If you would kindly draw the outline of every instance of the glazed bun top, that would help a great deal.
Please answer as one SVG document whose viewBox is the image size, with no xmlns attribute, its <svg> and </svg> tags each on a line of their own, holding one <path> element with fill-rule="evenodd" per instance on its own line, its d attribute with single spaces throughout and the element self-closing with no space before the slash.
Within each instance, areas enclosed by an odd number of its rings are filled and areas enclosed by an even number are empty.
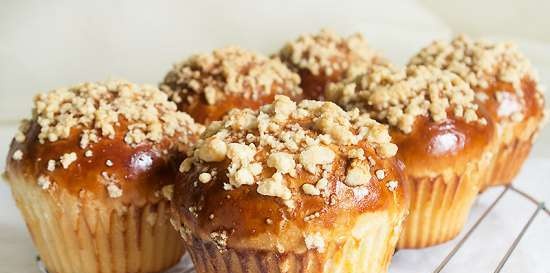
<svg viewBox="0 0 550 273">
<path fill-rule="evenodd" d="M 347 37 L 342 37 L 329 30 L 323 29 L 319 33 L 303 35 L 285 45 L 278 54 L 281 60 L 287 64 L 291 69 L 298 72 L 302 79 L 301 85 L 303 89 L 306 98 L 319 100 L 323 99 L 324 91 L 328 83 L 335 82 L 362 74 L 373 64 L 388 62 L 379 53 L 371 48 L 365 39 L 360 33 L 356 33 Z"/>
<path fill-rule="evenodd" d="M 410 60 L 410 65 L 430 65 L 456 73 L 472 87 L 476 92 L 477 99 L 486 107 L 495 121 L 519 122 L 529 117 L 543 115 L 544 99 L 537 84 L 537 77 L 530 63 L 513 43 L 491 43 L 479 40 L 475 41 L 463 35 L 459 35 L 450 42 L 437 41 L 422 50 Z"/>
<path fill-rule="evenodd" d="M 180 110 L 187 112 L 198 122 L 207 124 L 222 117 L 230 110 L 234 108 L 247 108 L 258 109 L 261 105 L 271 102 L 276 94 L 283 94 L 295 98 L 301 98 L 302 91 L 299 86 L 300 80 L 299 76 L 291 71 L 277 59 L 270 59 L 259 54 L 236 47 L 227 47 L 215 50 L 211 53 L 195 55 L 184 61 L 177 64 L 169 71 L 160 87 L 165 92 L 169 95 L 170 99 L 177 103 Z"/>
<path fill-rule="evenodd" d="M 85 83 L 67 88 L 56 89 L 36 96 L 31 120 L 24 120 L 12 143 L 8 157 L 6 174 L 9 180 L 17 184 L 23 181 L 33 181 L 45 190 L 52 192 L 61 191 L 84 198 L 101 199 L 114 199 L 127 203 L 143 202 L 151 198 L 167 183 L 172 183 L 174 172 L 170 172 L 171 162 L 181 152 L 185 152 L 197 139 L 204 127 L 195 123 L 189 115 L 176 111 L 176 104 L 168 101 L 166 94 L 151 86 L 133 84 L 125 81 L 110 81 L 97 83 Z"/>
<path fill-rule="evenodd" d="M 462 169 L 468 164 L 469 158 L 479 158 L 484 151 L 493 133 L 493 124 L 476 102 L 474 90 L 457 75 L 451 72 L 428 66 L 411 66 L 404 70 L 400 70 L 388 65 L 372 66 L 367 73 L 352 80 L 333 85 L 326 92 L 327 98 L 349 109 L 357 108 L 379 121 L 391 126 L 392 137 L 399 148 L 399 157 L 404 161 L 408 174 L 427 176 L 438 174 L 449 168 L 456 170 Z"/>
<path fill-rule="evenodd" d="M 184 160 L 180 167 L 182 174 L 176 184 L 172 203 L 180 216 L 184 225 L 183 235 L 189 236 L 191 230 L 205 240 L 212 240 L 222 248 L 229 244 L 236 247 L 256 247 L 260 249 L 276 249 L 280 251 L 305 249 L 304 236 L 322 233 L 325 238 L 338 234 L 348 234 L 358 217 L 368 212 L 403 212 L 408 204 L 402 182 L 401 168 L 394 159 L 397 147 L 392 143 L 386 127 L 355 111 L 346 112 L 333 103 L 305 100 L 298 104 L 283 96 L 277 96 L 273 104 L 263 106 L 258 112 L 249 109 L 232 111 L 221 121 L 212 123 L 206 130 L 194 151 L 193 156 Z"/>
</svg>

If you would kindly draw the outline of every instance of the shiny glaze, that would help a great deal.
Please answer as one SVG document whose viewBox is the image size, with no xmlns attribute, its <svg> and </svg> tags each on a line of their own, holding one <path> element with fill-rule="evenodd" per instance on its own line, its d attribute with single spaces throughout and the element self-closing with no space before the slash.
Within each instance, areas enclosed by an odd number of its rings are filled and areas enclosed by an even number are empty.
<svg viewBox="0 0 550 273">
<path fill-rule="evenodd" d="M 304 92 L 304 96 L 306 99 L 321 100 L 325 100 L 324 95 L 326 89 L 330 83 L 335 83 L 343 79 L 342 75 L 342 71 L 335 71 L 332 75 L 328 76 L 323 73 L 318 74 L 320 75 L 313 75 L 309 70 L 305 69 L 301 69 L 297 72 L 300 76 L 301 80 L 300 86 Z"/>
<path fill-rule="evenodd" d="M 254 236 L 268 234 L 276 240 L 284 240 L 284 234 L 293 234 L 291 230 L 297 228 L 303 231 L 311 229 L 323 229 L 332 230 L 348 228 L 354 224 L 354 220 L 363 213 L 382 210 L 387 210 L 400 213 L 408 207 L 408 193 L 399 163 L 394 159 L 382 159 L 377 156 L 373 148 L 365 143 L 360 143 L 360 147 L 365 150 L 365 156 L 370 156 L 376 161 L 376 166 L 371 168 L 372 178 L 366 186 L 349 187 L 343 183 L 350 160 L 344 155 L 340 154 L 334 162 L 329 181 L 329 188 L 325 196 L 315 196 L 304 194 L 300 187 L 305 183 L 315 184 L 319 177 L 300 169 L 295 179 L 285 175 L 285 182 L 292 191 L 295 208 L 289 209 L 280 198 L 265 196 L 256 192 L 256 185 L 250 186 L 245 185 L 229 191 L 224 190 L 221 185 L 228 180 L 225 174 L 229 161 L 209 165 L 221 170 L 211 182 L 205 184 L 197 182 L 201 169 L 195 166 L 188 172 L 179 176 L 176 183 L 172 205 L 182 218 L 182 222 L 197 234 L 204 237 L 215 231 L 226 230 L 229 234 L 229 243 L 236 242 L 240 239 L 249 239 Z M 385 185 L 388 180 L 399 180 L 399 186 L 396 191 L 390 192 Z M 386 172 L 386 177 L 381 182 L 374 176 L 374 171 L 383 168 Z M 270 177 L 275 169 L 264 167 L 262 177 Z M 202 207 L 196 218 L 188 209 L 193 206 Z M 319 217 L 305 222 L 304 217 L 319 212 Z M 264 159 L 269 155 L 259 153 L 255 156 Z M 338 146 L 333 146 L 333 150 L 338 150 Z M 271 224 L 266 222 L 271 219 Z"/>
<path fill-rule="evenodd" d="M 422 176 L 432 174 L 441 174 L 442 170 L 452 169 L 457 173 L 463 172 L 467 164 L 473 160 L 480 160 L 492 138 L 495 130 L 494 125 L 489 118 L 486 126 L 473 122 L 468 123 L 461 119 L 455 118 L 451 116 L 443 122 L 439 123 L 433 122 L 429 117 L 423 116 L 419 116 L 415 121 L 412 132 L 407 135 L 395 128 L 391 130 L 392 139 L 398 146 L 398 156 L 403 162 L 406 167 L 406 174 L 414 176 Z M 487 115 L 481 111 L 482 117 Z"/>
<path fill-rule="evenodd" d="M 540 128 L 544 115 L 544 106 L 543 95 L 537 90 L 536 81 L 526 77 L 521 81 L 521 90 L 516 90 L 512 84 L 497 81 L 490 84 L 488 88 L 475 90 L 478 92 L 482 92 L 486 94 L 488 99 L 480 103 L 489 113 L 491 117 L 498 125 L 496 129 L 493 151 L 496 157 L 492 160 L 487 180 L 484 184 L 482 190 L 488 186 L 493 185 L 510 183 L 517 175 L 523 163 L 528 156 L 534 140 Z M 510 116 L 515 113 L 522 113 L 523 116 L 521 120 L 515 120 Z M 505 99 L 497 100 L 496 96 L 497 92 L 504 92 L 500 95 Z M 523 95 L 519 97 L 518 92 Z"/>
<path fill-rule="evenodd" d="M 257 98 L 247 98 L 240 94 L 225 94 L 223 98 L 219 98 L 214 105 L 210 105 L 206 100 L 203 93 L 191 93 L 186 96 L 194 96 L 190 104 L 184 94 L 181 102 L 178 103 L 178 110 L 188 113 L 196 122 L 207 125 L 213 121 L 219 120 L 232 109 L 240 109 L 249 108 L 255 110 L 266 104 L 272 103 L 276 94 L 271 92 L 262 94 Z M 283 93 L 282 95 L 288 96 L 297 101 L 301 100 L 301 96 L 293 96 L 289 93 Z M 169 86 L 173 89 L 176 90 L 175 86 Z M 273 85 L 272 89 L 275 90 L 277 87 Z"/>
<path fill-rule="evenodd" d="M 87 149 L 81 149 L 79 145 L 81 129 L 73 128 L 69 138 L 51 142 L 39 143 L 37 137 L 41 127 L 34 121 L 26 135 L 26 142 L 20 143 L 13 140 L 7 160 L 7 176 L 22 177 L 30 183 L 36 183 L 36 179 L 41 175 L 47 175 L 54 184 L 48 191 L 65 190 L 71 195 L 88 196 L 92 195 L 94 199 L 120 200 L 125 203 L 141 204 L 145 202 L 158 199 L 157 191 L 167 184 L 172 183 L 175 171 L 174 161 L 177 161 L 180 156 L 175 150 L 176 146 L 175 142 L 168 138 L 156 144 L 146 142 L 135 147 L 130 146 L 124 142 L 125 128 L 123 119 L 120 126 L 116 128 L 116 136 L 112 139 L 102 137 L 98 143 L 91 143 Z M 115 177 L 118 185 L 123 191 L 123 195 L 119 198 L 113 199 L 109 197 L 101 172 L 105 172 Z M 59 159 L 63 154 L 75 152 L 78 158 L 65 170 L 59 163 Z M 17 162 L 11 158 L 12 153 L 18 149 L 23 152 L 23 159 Z M 47 166 L 50 159 L 57 160 L 57 165 L 53 172 L 47 171 Z M 94 153 L 92 157 L 84 157 L 85 150 L 90 150 Z M 106 160 L 111 160 L 114 165 L 110 167 L 106 165 Z"/>
<path fill-rule="evenodd" d="M 182 111 L 186 112 L 198 122 L 203 124 L 207 124 L 220 119 L 231 110 L 236 108 L 241 109 L 246 108 L 257 109 L 263 105 L 273 102 L 275 94 L 269 94 L 256 99 L 256 100 L 249 98 L 248 99 L 238 95 L 228 96 L 218 101 L 213 105 L 208 104 L 202 95 L 194 95 L 197 99 L 193 100 L 193 103 L 188 103 L 184 98 L 184 101 L 178 104 L 178 109 Z"/>
<path fill-rule="evenodd" d="M 541 95 L 538 93 L 536 83 L 535 81 L 529 78 L 524 78 L 521 83 L 522 90 L 518 90 L 523 94 L 523 98 L 520 98 L 517 94 L 512 84 L 500 81 L 495 81 L 486 89 L 478 89 L 475 91 L 485 93 L 489 98 L 485 101 L 480 103 L 488 112 L 492 118 L 500 123 L 508 120 L 507 116 L 512 113 L 517 112 L 521 112 L 525 115 L 524 119 L 527 119 L 531 117 L 540 118 L 543 116 L 544 104 L 536 97 Z M 507 94 L 504 100 L 499 102 L 496 98 L 496 92 L 504 92 Z"/>
</svg>

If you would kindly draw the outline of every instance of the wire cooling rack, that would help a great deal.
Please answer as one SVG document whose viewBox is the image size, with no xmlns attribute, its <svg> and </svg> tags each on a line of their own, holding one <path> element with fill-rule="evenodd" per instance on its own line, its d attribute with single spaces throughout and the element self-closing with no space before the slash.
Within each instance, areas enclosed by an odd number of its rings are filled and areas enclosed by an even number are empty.
<svg viewBox="0 0 550 273">
<path fill-rule="evenodd" d="M 536 199 L 527 193 L 511 185 L 504 187 L 500 193 L 483 212 L 470 228 L 466 232 L 464 236 L 460 239 L 452 249 L 444 258 L 440 263 L 433 271 L 435 273 L 443 272 L 442 271 L 479 226 L 482 223 L 505 194 L 511 191 L 519 195 L 537 206 L 535 208 L 531 213 L 529 218 L 523 225 L 520 232 L 515 237 L 502 258 L 501 258 L 493 272 L 496 273 L 501 272 L 506 263 L 509 259 L 525 234 L 537 216 L 543 211 L 547 217 L 550 216 L 550 211 L 546 208 L 545 203 Z"/>
<path fill-rule="evenodd" d="M 522 227 L 519 233 L 516 234 L 506 251 L 492 272 L 496 273 L 501 272 L 507 262 L 513 254 L 516 248 L 534 221 L 539 215 L 544 215 L 541 217 L 550 217 L 550 210 L 546 207 L 544 202 L 538 200 L 529 194 L 519 189 L 512 185 L 504 186 L 498 195 L 489 203 L 487 207 L 473 223 L 470 228 L 466 230 L 463 236 L 457 241 L 449 252 L 441 261 L 435 269 L 430 272 L 438 273 L 443 271 L 455 255 L 463 246 L 484 220 L 487 219 L 494 207 L 501 201 L 504 196 L 510 192 L 515 193 L 525 200 L 535 205 L 535 207 L 530 213 L 529 217 Z M 191 273 L 195 272 L 191 261 L 189 255 L 185 255 L 182 259 L 179 264 L 164 273 Z M 38 265 L 41 273 L 48 273 L 38 257 Z"/>
</svg>

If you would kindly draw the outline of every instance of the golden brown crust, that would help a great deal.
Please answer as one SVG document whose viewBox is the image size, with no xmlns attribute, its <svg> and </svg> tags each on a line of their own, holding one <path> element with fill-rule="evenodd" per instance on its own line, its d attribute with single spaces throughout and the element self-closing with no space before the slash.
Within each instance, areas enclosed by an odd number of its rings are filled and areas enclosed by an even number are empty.
<svg viewBox="0 0 550 273">
<path fill-rule="evenodd" d="M 537 84 L 537 77 L 530 63 L 517 48 L 514 43 L 491 43 L 480 40 L 473 40 L 463 35 L 459 35 L 449 42 L 437 41 L 423 49 L 411 59 L 409 65 L 431 65 L 457 74 L 467 82 L 473 88 L 480 103 L 488 112 L 493 120 L 503 126 L 508 122 L 518 122 L 534 116 L 543 116 L 544 99 Z"/>
<path fill-rule="evenodd" d="M 247 99 L 237 95 L 226 95 L 223 100 L 221 100 L 212 105 L 208 104 L 204 99 L 193 100 L 191 103 L 181 101 L 178 105 L 179 109 L 188 113 L 198 122 L 205 124 L 210 124 L 211 122 L 219 120 L 232 109 L 245 109 L 243 108 L 257 109 L 266 104 L 273 102 L 275 94 L 266 94 L 259 97 Z"/>
<path fill-rule="evenodd" d="M 372 66 L 368 73 L 355 79 L 332 86 L 327 92 L 327 97 L 348 109 L 356 108 L 368 113 L 377 120 L 392 126 L 391 135 L 398 147 L 398 157 L 405 163 L 407 175 L 415 177 L 433 177 L 445 172 L 462 173 L 472 158 L 481 159 L 494 133 L 494 125 L 485 109 L 480 109 L 471 88 L 455 74 L 432 67 L 422 66 L 411 66 L 404 72 L 389 66 Z"/>
<path fill-rule="evenodd" d="M 305 69 L 299 69 L 298 73 L 301 79 L 301 83 L 300 85 L 304 91 L 304 96 L 308 99 L 325 100 L 325 90 L 331 83 L 335 83 L 340 81 L 346 78 L 341 71 L 334 72 L 330 75 L 321 74 L 317 75 L 312 74 L 309 70 Z"/>
<path fill-rule="evenodd" d="M 428 117 L 421 117 L 416 119 L 412 132 L 406 134 L 398 130 L 392 130 L 391 134 L 394 141 L 399 147 L 398 154 L 398 158 L 403 161 L 406 168 L 407 175 L 414 177 L 432 177 L 449 172 L 449 174 L 460 174 L 464 172 L 469 164 L 472 164 L 472 159 L 482 160 L 494 134 L 494 125 L 490 121 L 487 125 L 482 125 L 478 123 L 468 123 L 461 119 L 451 117 L 440 123 L 433 122 Z"/>
<path fill-rule="evenodd" d="M 173 207 L 186 230 L 205 240 L 217 240 L 223 234 L 223 244 L 235 247 L 245 245 L 274 250 L 280 248 L 288 250 L 304 243 L 304 234 L 322 232 L 324 236 L 331 237 L 348 233 L 358 217 L 368 212 L 387 211 L 399 215 L 409 205 L 400 165 L 392 156 L 380 151 L 379 146 L 386 146 L 388 139 L 377 141 L 375 136 L 387 135 L 387 129 L 367 118 L 363 121 L 369 133 L 350 143 L 341 143 L 339 137 L 320 137 L 333 139 L 324 145 L 318 138 L 330 128 L 318 127 L 328 121 L 322 121 L 325 115 L 337 115 L 326 118 L 339 120 L 348 119 L 355 114 L 344 112 L 331 103 L 304 101 L 295 109 L 288 112 L 286 117 L 274 117 L 284 109 L 288 109 L 288 98 L 277 97 L 274 104 L 263 107 L 260 113 L 234 111 L 219 124 L 207 130 L 203 140 L 196 148 L 195 155 L 190 164 L 182 163 L 182 171 L 174 190 Z M 296 150 L 288 150 L 295 145 L 281 146 L 273 143 L 280 139 L 294 139 L 302 131 L 311 138 L 308 143 L 297 141 Z M 239 171 L 248 168 L 253 170 L 253 164 L 260 164 L 262 170 L 250 181 L 239 180 Z M 243 158 L 237 160 L 232 156 L 239 144 L 244 154 L 249 146 L 254 155 L 247 164 Z M 205 152 L 202 147 L 213 147 L 224 146 L 223 142 L 227 142 L 227 157 Z M 342 133 L 348 130 L 353 136 L 358 134 L 359 117 L 355 117 L 349 126 L 340 128 Z M 356 166 L 362 166 L 367 174 L 353 174 Z M 269 124 L 279 124 L 280 128 L 273 132 L 268 129 L 274 126 Z M 320 167 L 307 161 L 324 162 Z M 328 154 L 335 156 L 325 162 Z M 209 179 L 200 178 L 207 172 Z M 313 158 L 308 158 L 310 153 L 315 150 Z M 239 118 L 250 122 L 239 123 Z M 259 240 L 264 246 L 256 245 Z M 272 187 L 266 188 L 271 183 Z"/>
<path fill-rule="evenodd" d="M 180 110 L 188 113 L 198 122 L 206 124 L 222 118 L 226 113 L 235 108 L 248 108 L 257 109 L 263 104 L 272 102 L 275 94 L 283 94 L 297 99 L 301 99 L 302 91 L 299 87 L 300 77 L 289 70 L 277 59 L 270 59 L 259 54 L 236 47 L 227 47 L 215 50 L 211 53 L 195 55 L 184 61 L 174 65 L 173 69 L 168 72 L 160 88 L 169 95 L 171 100 L 177 103 Z"/>
<path fill-rule="evenodd" d="M 278 55 L 281 60 L 300 75 L 302 88 L 306 99 L 324 100 L 324 90 L 331 83 L 335 83 L 347 78 L 352 78 L 364 72 L 373 64 L 378 64 L 387 63 L 387 60 L 369 46 L 367 42 L 360 33 L 356 33 L 347 37 L 341 37 L 331 31 L 323 29 L 319 33 L 310 35 L 302 35 L 295 40 L 286 44 L 280 51 Z"/>
<path fill-rule="evenodd" d="M 139 205 L 149 201 L 159 200 L 159 192 L 164 185 L 172 182 L 174 175 L 174 162 L 181 158 L 179 150 L 185 152 L 197 139 L 202 127 L 195 124 L 186 114 L 175 113 L 176 106 L 166 100 L 165 96 L 157 89 L 146 91 L 126 82 L 110 82 L 75 86 L 70 89 L 59 89 L 37 97 L 33 118 L 25 123 L 12 142 L 7 160 L 6 173 L 8 177 L 20 177 L 15 181 L 26 181 L 52 193 L 59 191 L 65 191 L 73 195 L 91 199 L 120 201 L 124 204 L 134 204 Z M 150 98 L 152 110 L 147 106 L 140 108 L 141 92 L 152 92 L 153 96 L 162 95 L 154 99 Z M 126 100 L 120 102 L 115 99 L 125 96 L 117 92 L 128 92 L 136 104 L 128 105 Z M 88 100 L 93 110 L 84 112 L 77 102 Z M 110 89 L 108 85 L 117 86 Z M 66 98 L 61 101 L 56 98 Z"/>
<path fill-rule="evenodd" d="M 303 170 L 298 172 L 295 178 L 289 177 L 286 181 L 293 195 L 301 195 L 294 199 L 294 207 L 290 210 L 283 200 L 275 197 L 268 197 L 257 192 L 257 185 L 242 187 L 228 191 L 222 186 L 229 183 L 226 175 L 219 175 L 210 183 L 194 183 L 202 172 L 201 168 L 194 168 L 179 177 L 174 190 L 174 202 L 188 227 L 204 236 L 208 236 L 212 232 L 223 230 L 230 231 L 232 240 L 252 237 L 256 234 L 268 233 L 278 237 L 285 233 L 286 225 L 292 225 L 303 230 L 330 229 L 337 225 L 339 229 L 345 229 L 348 224 L 352 225 L 355 217 L 366 212 L 381 210 L 396 210 L 395 205 L 404 206 L 404 190 L 401 183 L 396 192 L 389 191 L 386 184 L 390 180 L 404 181 L 400 168 L 395 160 L 382 159 L 365 143 L 361 143 L 366 156 L 370 157 L 376 163 L 372 166 L 373 172 L 367 186 L 358 188 L 348 186 L 341 182 L 346 178 L 346 171 L 352 162 L 344 154 L 335 160 L 329 176 L 327 190 L 324 194 L 316 196 L 301 193 L 303 184 L 316 184 L 319 178 Z M 227 169 L 229 162 L 214 164 L 214 168 L 221 170 Z M 374 170 L 385 170 L 384 179 L 377 179 Z M 192 207 L 201 209 L 195 216 L 188 210 Z M 267 178 L 274 172 L 274 168 L 265 170 Z M 398 204 L 394 204 L 395 198 L 399 199 Z"/>
<path fill-rule="evenodd" d="M 537 83 L 532 79 L 527 77 L 522 80 L 520 91 L 514 88 L 513 84 L 501 81 L 492 82 L 487 88 L 482 89 L 480 88 L 476 89 L 480 103 L 487 111 L 490 115 L 492 119 L 502 125 L 506 123 L 517 123 L 532 118 L 541 119 L 544 114 L 544 99 L 537 87 Z M 521 132 L 516 132 L 520 134 Z"/>
<path fill-rule="evenodd" d="M 10 155 L 19 149 L 23 154 L 23 159 L 15 160 L 9 157 L 7 163 L 7 175 L 23 176 L 27 181 L 36 181 L 41 177 L 47 177 L 52 185 L 45 190 L 54 191 L 63 189 L 74 195 L 84 195 L 94 199 L 107 200 L 111 197 L 108 188 L 110 183 L 114 183 L 122 191 L 122 195 L 116 199 L 126 204 L 141 204 L 148 201 L 158 200 L 158 191 L 165 185 L 173 183 L 174 171 L 177 167 L 172 163 L 182 157 L 176 153 L 176 143 L 166 137 L 160 144 L 145 143 L 132 147 L 124 142 L 124 130 L 119 130 L 113 139 L 103 139 L 84 150 L 79 148 L 80 137 L 79 130 L 73 130 L 69 138 L 51 143 L 41 144 L 37 142 L 37 135 L 40 128 L 37 123 L 32 123 L 25 142 L 21 144 L 14 140 L 10 149 Z M 62 156 L 75 152 L 76 158 L 65 170 L 59 160 Z M 52 171 L 48 170 L 49 160 L 56 160 L 56 168 Z M 93 155 L 88 157 L 84 154 L 90 150 Z M 112 166 L 108 166 L 108 161 L 112 162 Z"/>
<path fill-rule="evenodd" d="M 491 167 L 487 171 L 485 184 L 490 185 L 510 182 L 518 171 L 529 150 L 528 146 L 534 141 L 544 118 L 544 98 L 537 83 L 536 75 L 530 63 L 513 43 L 491 43 L 479 40 L 473 40 L 461 34 L 449 42 L 436 41 L 420 51 L 409 61 L 409 66 L 422 65 L 430 65 L 456 73 L 470 85 L 475 92 L 477 103 L 486 114 L 487 119 L 494 123 L 493 139 L 489 145 L 490 152 L 487 156 L 492 157 Z M 516 153 L 524 155 L 517 158 L 506 157 Z"/>
</svg>

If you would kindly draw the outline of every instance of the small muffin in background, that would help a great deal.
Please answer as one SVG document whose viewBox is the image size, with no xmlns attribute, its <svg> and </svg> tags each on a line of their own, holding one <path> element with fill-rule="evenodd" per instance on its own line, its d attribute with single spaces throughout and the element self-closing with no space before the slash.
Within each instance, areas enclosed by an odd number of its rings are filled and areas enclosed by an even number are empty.
<svg viewBox="0 0 550 273">
<path fill-rule="evenodd" d="M 168 94 L 170 99 L 178 105 L 179 110 L 189 113 L 196 121 L 205 124 L 220 119 L 231 110 L 245 108 L 257 109 L 262 105 L 272 102 L 275 95 L 282 94 L 297 99 L 301 99 L 302 91 L 299 86 L 300 80 L 299 76 L 291 71 L 277 59 L 270 59 L 265 56 L 236 47 L 227 47 L 215 50 L 209 54 L 201 54 L 195 55 L 184 61 L 175 65 L 160 85 L 160 89 Z"/>
<path fill-rule="evenodd" d="M 389 125 L 392 139 L 398 147 L 397 157 L 405 164 L 405 173 L 410 183 L 411 191 L 411 206 L 398 247 L 403 248 L 420 248 L 442 243 L 455 237 L 463 227 L 473 202 L 479 190 L 481 178 L 490 162 L 489 149 L 494 133 L 494 126 L 491 120 L 476 103 L 474 91 L 456 74 L 433 67 L 421 66 L 411 66 L 405 71 L 386 66 L 373 66 L 368 73 L 353 80 L 334 85 L 327 91 L 327 97 L 348 109 L 358 109 L 381 123 Z"/>
<path fill-rule="evenodd" d="M 386 127 L 355 111 L 346 112 L 333 103 L 305 100 L 297 105 L 286 96 L 277 96 L 272 104 L 261 107 L 258 112 L 249 109 L 232 111 L 221 121 L 212 123 L 202 136 L 191 157 L 184 160 L 180 167 L 181 174 L 176 183 L 172 199 L 172 222 L 180 232 L 185 241 L 198 273 L 275 272 L 329 273 L 342 272 L 386 272 L 393 253 L 408 206 L 407 190 L 400 166 L 394 157 L 397 147 L 392 143 Z"/>
<path fill-rule="evenodd" d="M 328 84 L 338 82 L 347 78 L 352 78 L 363 73 L 373 64 L 387 63 L 387 60 L 369 46 L 367 42 L 360 33 L 356 33 L 350 36 L 344 38 L 328 30 L 324 29 L 315 34 L 302 35 L 295 40 L 288 43 L 278 52 L 278 57 L 294 71 L 300 75 L 302 88 L 306 99 L 320 100 L 324 100 L 324 93 Z"/>
<path fill-rule="evenodd" d="M 12 143 L 8 155 L 5 175 L 37 249 L 49 272 L 61 273 L 132 272 L 160 272 L 177 263 L 185 251 L 180 235 L 169 224 L 169 202 L 163 195 L 171 190 L 177 168 L 174 164 L 198 138 L 204 127 L 196 124 L 190 116 L 177 110 L 177 106 L 168 100 L 166 95 L 155 87 L 138 85 L 123 81 L 110 81 L 97 83 L 85 83 L 67 88 L 57 89 L 35 96 L 32 118 L 23 122 Z"/>
<path fill-rule="evenodd" d="M 510 184 L 518 173 L 528 155 L 542 125 L 545 113 L 544 108 L 544 97 L 537 83 L 537 78 L 528 60 L 520 53 L 515 44 L 509 43 L 493 43 L 472 40 L 461 34 L 450 42 L 437 41 L 422 50 L 410 60 L 410 65 L 431 65 L 456 73 L 469 83 L 476 93 L 476 97 L 482 107 L 486 108 L 497 127 L 496 140 L 493 150 L 493 162 L 482 189 L 490 186 Z"/>
</svg>

